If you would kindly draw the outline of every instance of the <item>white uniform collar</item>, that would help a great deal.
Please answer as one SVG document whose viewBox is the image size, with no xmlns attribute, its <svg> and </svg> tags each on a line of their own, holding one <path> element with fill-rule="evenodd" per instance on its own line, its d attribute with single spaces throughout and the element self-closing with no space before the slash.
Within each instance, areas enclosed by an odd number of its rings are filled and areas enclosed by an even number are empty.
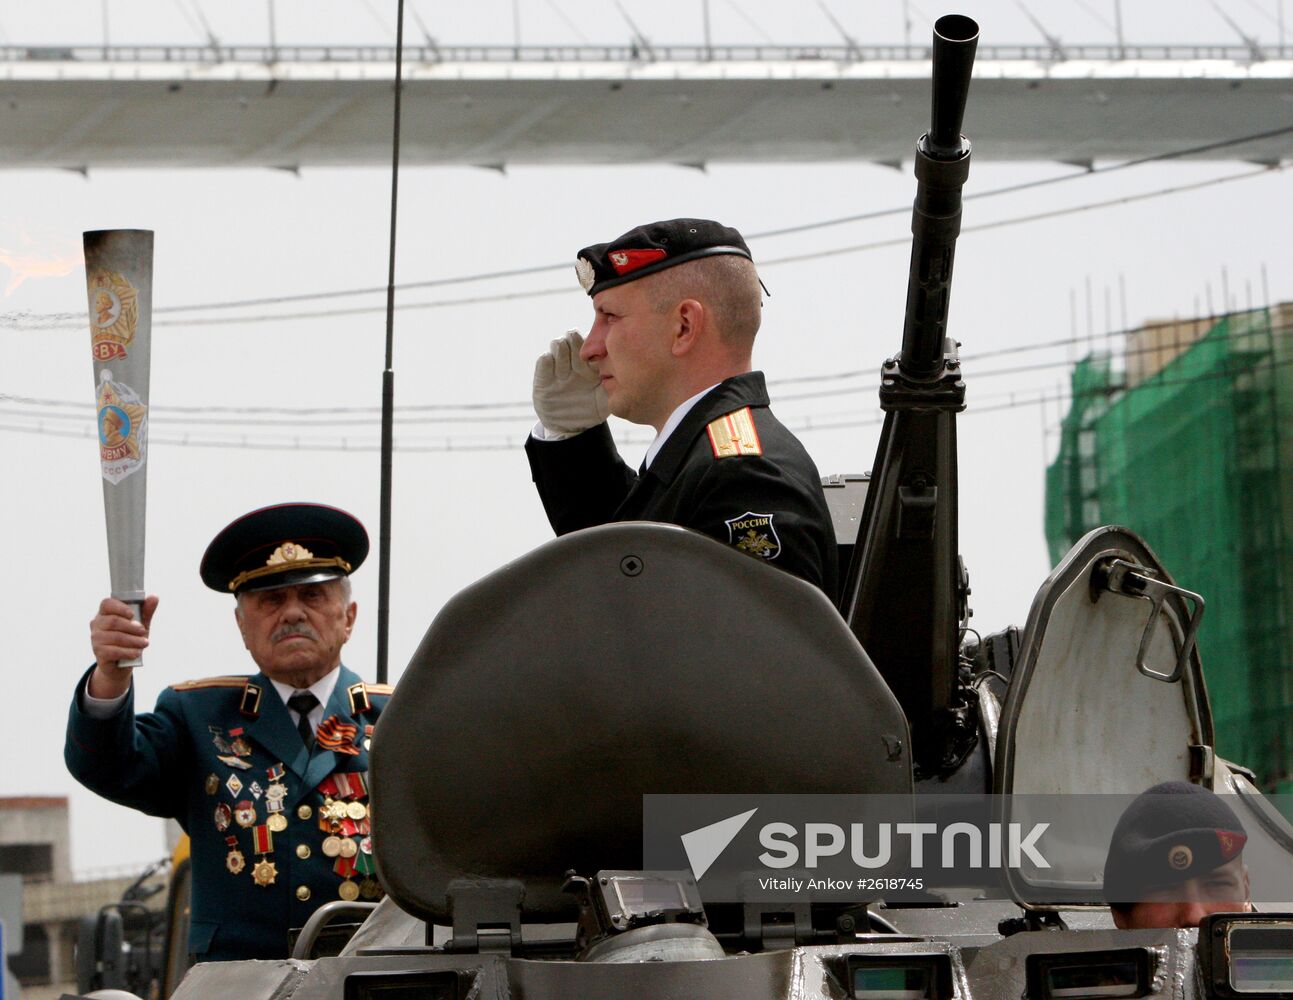
<svg viewBox="0 0 1293 1000">
<path fill-rule="evenodd" d="M 646 453 L 643 464 L 643 468 L 649 468 L 669 437 L 693 407 L 706 395 L 722 382 L 709 386 L 683 402 L 673 411 L 651 444 Z"/>
</svg>

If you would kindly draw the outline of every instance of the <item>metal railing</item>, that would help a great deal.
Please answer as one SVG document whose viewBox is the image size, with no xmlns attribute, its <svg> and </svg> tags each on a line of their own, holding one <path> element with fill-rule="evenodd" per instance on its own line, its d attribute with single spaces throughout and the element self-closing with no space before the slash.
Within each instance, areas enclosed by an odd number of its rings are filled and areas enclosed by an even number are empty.
<svg viewBox="0 0 1293 1000">
<path fill-rule="evenodd" d="M 405 60 L 411 63 L 612 63 L 803 62 L 822 61 L 849 63 L 880 61 L 929 62 L 930 47 L 917 45 L 829 45 L 651 45 L 511 46 L 503 45 L 405 46 Z M 220 64 L 333 63 L 354 64 L 394 62 L 395 46 L 125 45 L 103 46 L 7 46 L 0 46 L 0 63 L 155 63 Z M 1293 58 L 1293 46 L 1208 44 L 1086 44 L 1076 45 L 1024 44 L 979 46 L 979 61 L 1032 62 L 1153 60 L 1158 61 L 1212 60 L 1240 62 Z"/>
</svg>

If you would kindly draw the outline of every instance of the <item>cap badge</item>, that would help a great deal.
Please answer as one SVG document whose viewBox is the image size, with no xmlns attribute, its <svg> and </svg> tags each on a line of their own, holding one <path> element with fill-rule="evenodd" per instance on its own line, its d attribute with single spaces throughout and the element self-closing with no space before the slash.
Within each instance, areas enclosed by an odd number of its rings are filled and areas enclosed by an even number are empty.
<svg viewBox="0 0 1293 1000">
<path fill-rule="evenodd" d="M 595 281 L 595 274 L 593 266 L 586 258 L 579 257 L 576 262 L 575 268 L 577 277 L 582 289 L 586 292 L 590 291 Z"/>
<path fill-rule="evenodd" d="M 608 258 L 616 273 L 620 275 L 626 274 L 665 258 L 668 254 L 662 249 L 655 248 L 651 249 L 634 249 L 608 252 Z"/>
<path fill-rule="evenodd" d="M 1241 851 L 1246 841 L 1246 835 L 1224 830 L 1217 830 L 1216 832 L 1223 858 L 1229 860 Z"/>
<path fill-rule="evenodd" d="M 1168 856 L 1168 862 L 1171 868 L 1177 871 L 1183 871 L 1189 869 L 1193 862 L 1193 854 L 1191 849 L 1185 845 L 1176 845 L 1169 849 Z"/>
<path fill-rule="evenodd" d="M 266 562 L 266 566 L 276 566 L 294 562 L 308 560 L 314 558 L 313 553 L 304 547 L 289 541 L 281 544 L 270 556 Z"/>
<path fill-rule="evenodd" d="M 351 563 L 338 556 L 327 558 L 316 558 L 312 551 L 297 543 L 289 541 L 280 544 L 268 558 L 264 566 L 244 571 L 229 582 L 229 590 L 235 591 L 249 580 L 294 568 L 306 569 L 311 567 L 326 568 L 336 567 L 348 573 L 352 570 Z"/>
</svg>

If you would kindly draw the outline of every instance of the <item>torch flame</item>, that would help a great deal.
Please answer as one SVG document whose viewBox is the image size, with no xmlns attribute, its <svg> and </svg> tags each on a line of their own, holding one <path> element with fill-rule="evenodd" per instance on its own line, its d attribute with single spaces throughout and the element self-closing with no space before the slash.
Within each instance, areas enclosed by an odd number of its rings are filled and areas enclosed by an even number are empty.
<svg viewBox="0 0 1293 1000">
<path fill-rule="evenodd" d="M 10 275 L 3 293 L 4 297 L 8 297 L 29 278 L 64 277 L 83 263 L 81 254 L 45 255 L 10 250 L 0 247 L 0 263 L 9 269 Z"/>
</svg>

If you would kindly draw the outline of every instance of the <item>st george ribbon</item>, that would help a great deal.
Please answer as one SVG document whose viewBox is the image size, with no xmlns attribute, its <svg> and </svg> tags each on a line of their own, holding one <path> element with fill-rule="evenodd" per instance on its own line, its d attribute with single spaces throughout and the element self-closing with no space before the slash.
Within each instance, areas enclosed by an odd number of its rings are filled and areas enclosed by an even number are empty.
<svg viewBox="0 0 1293 1000">
<path fill-rule="evenodd" d="M 112 597 L 131 605 L 137 620 L 144 597 L 145 521 L 152 288 L 153 232 L 144 230 L 105 230 L 84 232 L 83 238 L 97 410 L 97 432 L 102 476 Z M 141 666 L 140 658 L 118 661 L 122 667 Z"/>
</svg>

